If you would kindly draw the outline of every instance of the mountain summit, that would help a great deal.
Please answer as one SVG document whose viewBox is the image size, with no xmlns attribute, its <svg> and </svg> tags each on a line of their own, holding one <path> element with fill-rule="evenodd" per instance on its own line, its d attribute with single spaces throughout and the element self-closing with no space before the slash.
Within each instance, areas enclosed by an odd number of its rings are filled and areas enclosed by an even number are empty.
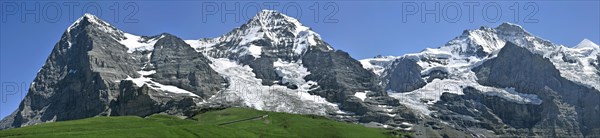
<svg viewBox="0 0 600 138">
<path fill-rule="evenodd" d="M 264 55 L 271 55 L 282 58 L 285 61 L 297 60 L 305 52 L 310 48 L 315 48 L 325 50 L 333 50 L 333 48 L 324 42 L 319 35 L 313 31 L 308 27 L 304 26 L 296 19 L 272 10 L 263 10 L 246 23 L 224 35 L 216 38 L 208 39 L 193 40 L 187 41 L 195 48 L 205 54 L 217 57 L 242 58 L 247 55 L 251 56 L 254 58 L 259 58 Z"/>
<path fill-rule="evenodd" d="M 587 49 L 585 48 L 594 49 L 599 49 L 599 46 L 590 40 L 589 39 L 585 39 L 583 40 L 578 44 L 575 46 L 573 47 L 576 49 Z"/>
</svg>

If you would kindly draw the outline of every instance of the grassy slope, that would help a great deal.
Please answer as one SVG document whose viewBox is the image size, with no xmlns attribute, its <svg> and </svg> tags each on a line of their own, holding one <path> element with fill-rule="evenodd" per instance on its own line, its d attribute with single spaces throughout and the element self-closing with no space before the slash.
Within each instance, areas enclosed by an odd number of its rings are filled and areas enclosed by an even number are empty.
<svg viewBox="0 0 600 138">
<path fill-rule="evenodd" d="M 165 115 L 154 115 L 146 118 L 142 118 L 133 116 L 109 117 L 97 117 L 78 120 L 49 123 L 14 129 L 0 131 L 0 137 L 14 136 L 19 137 L 130 137 L 391 137 L 387 130 L 371 128 L 367 128 L 362 125 L 339 122 L 323 118 L 318 116 L 302 115 L 261 111 L 243 108 L 230 108 L 223 110 L 211 111 L 197 115 L 191 119 L 180 119 L 176 117 Z M 258 116 L 266 115 L 270 115 L 264 119 L 247 121 L 219 126 L 215 124 Z"/>
</svg>

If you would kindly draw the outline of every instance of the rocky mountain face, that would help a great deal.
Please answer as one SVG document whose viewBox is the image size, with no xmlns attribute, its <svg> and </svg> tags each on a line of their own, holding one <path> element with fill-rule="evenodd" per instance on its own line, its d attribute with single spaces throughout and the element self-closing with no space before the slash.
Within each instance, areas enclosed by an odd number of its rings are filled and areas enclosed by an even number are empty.
<svg viewBox="0 0 600 138">
<path fill-rule="evenodd" d="M 428 118 L 449 124 L 454 128 L 472 136 L 489 136 L 512 137 L 522 136 L 543 137 L 598 137 L 600 122 L 595 121 L 600 114 L 600 98 L 598 74 L 599 70 L 595 67 L 598 60 L 598 45 L 586 39 L 576 46 L 570 47 L 554 44 L 549 41 L 537 37 L 526 31 L 520 26 L 508 23 L 504 23 L 495 28 L 483 27 L 473 30 L 465 30 L 461 36 L 455 38 L 439 48 L 428 48 L 419 53 L 395 57 L 378 57 L 362 60 L 364 67 L 376 73 L 380 72 L 381 81 L 390 95 L 417 113 Z M 447 135 L 442 128 L 438 127 L 439 136 Z M 375 64 L 383 61 L 389 64 Z M 420 130 L 414 130 L 419 134 Z"/>
<path fill-rule="evenodd" d="M 596 89 L 588 87 L 572 82 L 560 76 L 560 73 L 549 60 L 532 53 L 526 49 L 508 42 L 500 52 L 496 58 L 492 59 L 473 69 L 479 79 L 478 82 L 483 85 L 498 87 L 512 87 L 517 91 L 524 93 L 537 95 L 542 100 L 542 104 L 526 109 L 498 107 L 491 106 L 491 110 L 498 110 L 496 114 L 508 125 L 518 129 L 527 128 L 516 135 L 524 135 L 532 133 L 536 136 L 540 135 L 545 136 L 551 134 L 558 137 L 580 136 L 596 136 L 600 128 L 600 108 L 600 92 Z"/>
<path fill-rule="evenodd" d="M 427 83 L 421 77 L 421 73 L 422 69 L 415 61 L 407 58 L 401 58 L 394 61 L 390 68 L 385 76 L 384 80 L 386 80 L 386 89 L 399 92 L 406 92 L 415 90 L 424 86 Z"/>
<path fill-rule="evenodd" d="M 356 122 L 360 121 L 367 122 L 374 120 L 380 124 L 397 124 L 415 119 L 413 114 L 402 112 L 405 107 L 399 105 L 397 100 L 387 96 L 382 87 L 376 84 L 378 80 L 376 75 L 362 67 L 360 63 L 344 51 L 336 50 L 320 38 L 320 36 L 308 27 L 304 26 L 295 19 L 274 11 L 264 10 L 245 24 L 220 37 L 210 39 L 188 40 L 198 52 L 205 54 L 214 59 L 224 59 L 235 62 L 241 66 L 247 66 L 252 69 L 253 79 L 260 79 L 261 87 L 286 91 L 298 95 L 312 95 L 306 99 L 302 97 L 287 96 L 282 99 L 299 99 L 305 103 L 288 105 L 284 107 L 279 104 L 259 103 L 246 103 L 262 109 L 299 113 L 306 113 L 326 115 L 343 120 Z M 317 109 L 297 109 L 306 108 L 306 102 L 314 102 L 331 107 L 324 111 Z M 229 88 L 248 86 L 247 82 L 242 83 L 236 82 Z M 244 101 L 257 100 L 254 98 L 238 97 Z M 239 90 L 231 90 L 236 95 L 241 95 Z M 294 102 L 279 101 L 274 102 L 290 104 Z M 354 95 L 365 95 L 360 98 Z M 260 92 L 265 89 L 255 89 Z M 398 118 L 395 122 L 392 118 Z"/>
<path fill-rule="evenodd" d="M 352 58 L 348 53 L 333 48 L 310 28 L 302 25 L 298 20 L 275 11 L 264 10 L 244 24 L 219 37 L 194 40 L 183 40 L 166 32 L 155 36 L 138 36 L 121 31 L 93 15 L 86 14 L 70 26 L 56 45 L 32 84 L 27 95 L 17 110 L 0 122 L 0 128 L 6 129 L 48 122 L 78 119 L 99 116 L 115 116 L 128 115 L 145 116 L 158 113 L 186 116 L 200 109 L 209 107 L 240 106 L 264 110 L 303 114 L 316 114 L 343 121 L 359 123 L 369 126 L 413 132 L 419 137 L 509 137 L 520 136 L 543 137 L 600 137 L 600 73 L 598 45 L 586 39 L 573 48 L 555 44 L 531 34 L 518 25 L 505 23 L 495 28 L 484 27 L 468 30 L 439 48 L 428 48 L 419 53 L 396 56 L 380 56 L 359 61 Z"/>
<path fill-rule="evenodd" d="M 221 90 L 226 82 L 218 73 L 210 68 L 211 61 L 209 60 L 203 55 L 194 51 L 190 46 L 181 39 L 169 34 L 164 34 L 156 43 L 149 62 L 144 66 L 143 70 L 148 71 L 155 70 L 156 73 L 150 75 L 149 77 L 153 78 L 156 82 L 167 85 L 172 85 L 191 92 L 205 99 L 206 99 L 213 95 L 217 92 Z"/>
<path fill-rule="evenodd" d="M 18 127 L 53 121 L 71 120 L 91 117 L 100 115 L 104 116 L 117 115 L 135 115 L 144 116 L 159 112 L 165 112 L 180 113 L 196 105 L 212 94 L 223 88 L 224 79 L 208 66 L 210 62 L 201 54 L 194 52 L 192 48 L 182 40 L 171 35 L 167 34 L 151 37 L 139 37 L 125 33 L 96 17 L 90 14 L 86 14 L 69 27 L 55 47 L 29 89 L 28 93 L 16 111 L 4 119 L 1 123 L 2 128 Z M 154 45 L 154 50 L 137 51 L 133 52 L 128 49 L 137 44 L 139 49 L 146 45 Z"/>
</svg>

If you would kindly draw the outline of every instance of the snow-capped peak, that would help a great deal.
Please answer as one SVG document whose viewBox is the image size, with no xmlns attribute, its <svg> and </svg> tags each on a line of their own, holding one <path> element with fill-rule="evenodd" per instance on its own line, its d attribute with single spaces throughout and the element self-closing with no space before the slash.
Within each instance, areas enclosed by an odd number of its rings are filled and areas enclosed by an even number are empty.
<svg viewBox="0 0 600 138">
<path fill-rule="evenodd" d="M 583 40 L 573 48 L 577 49 L 599 49 L 599 46 L 590 40 L 589 39 L 585 39 Z"/>
<path fill-rule="evenodd" d="M 252 18 L 255 19 L 268 19 L 266 20 L 273 18 L 281 18 L 288 17 L 288 16 L 278 12 L 274 10 L 261 10 L 257 15 Z"/>
<path fill-rule="evenodd" d="M 519 34 L 524 34 L 529 35 L 529 34 L 522 26 L 508 22 L 505 22 L 503 23 L 497 27 L 495 29 L 502 32 L 506 33 Z"/>
<path fill-rule="evenodd" d="M 115 33 L 115 32 L 119 33 L 123 33 L 123 32 L 114 27 L 110 24 L 106 22 L 94 15 L 89 13 L 85 13 L 84 15 L 79 18 L 73 23 L 69 26 L 67 32 L 71 32 L 70 31 L 75 29 L 79 26 L 91 24 L 93 24 L 97 26 L 97 28 L 105 32 L 111 33 Z"/>
<path fill-rule="evenodd" d="M 321 39 L 320 35 L 316 33 L 309 28 L 300 23 L 297 19 L 273 10 L 263 10 L 258 13 L 245 24 L 220 37 L 212 39 L 188 40 L 185 41 L 199 52 L 208 53 L 207 55 L 215 57 L 225 57 L 250 55 L 256 58 L 260 58 L 264 54 L 283 56 L 296 57 L 303 54 L 309 47 L 320 45 L 325 45 L 325 50 L 334 50 L 324 43 Z M 220 51 L 215 51 L 215 47 L 219 47 Z"/>
<path fill-rule="evenodd" d="M 284 33 L 293 33 L 294 37 L 298 37 L 301 35 L 306 34 L 311 31 L 314 35 L 318 36 L 318 34 L 314 33 L 310 28 L 303 25 L 296 19 L 294 18 L 278 12 L 274 10 L 263 10 L 252 18 L 246 25 L 251 26 L 260 26 L 260 31 L 263 31 L 273 33 L 282 33 L 282 31 L 288 31 Z M 275 37 L 274 34 L 270 34 L 266 33 L 267 37 Z"/>
<path fill-rule="evenodd" d="M 278 29 L 278 27 L 290 27 L 295 31 L 295 35 L 301 31 L 306 31 L 310 30 L 310 28 L 302 25 L 298 20 L 294 18 L 278 12 L 273 10 L 263 10 L 251 19 L 253 20 L 249 21 L 251 22 L 255 21 L 260 23 L 261 26 L 266 27 L 265 29 Z"/>
<path fill-rule="evenodd" d="M 68 27 L 67 33 L 73 36 L 77 36 L 77 33 L 79 33 L 83 27 L 90 26 L 95 30 L 99 30 L 109 34 L 112 38 L 128 48 L 128 53 L 132 53 L 135 51 L 148 51 L 153 49 L 153 45 L 157 42 L 156 41 L 164 36 L 163 34 L 155 36 L 150 37 L 134 35 L 129 33 L 124 32 L 118 29 L 105 21 L 94 15 L 89 13 L 85 13 L 85 14 L 76 20 L 73 24 Z M 71 31 L 76 30 L 75 33 Z"/>
</svg>

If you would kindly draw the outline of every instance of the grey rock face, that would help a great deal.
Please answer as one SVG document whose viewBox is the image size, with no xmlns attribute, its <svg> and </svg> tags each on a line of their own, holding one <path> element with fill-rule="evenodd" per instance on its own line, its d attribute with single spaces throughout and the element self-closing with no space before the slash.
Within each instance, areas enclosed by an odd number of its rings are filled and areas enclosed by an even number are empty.
<svg viewBox="0 0 600 138">
<path fill-rule="evenodd" d="M 500 106 L 487 106 L 498 113 L 515 113 L 506 115 L 499 115 L 500 118 L 509 125 L 516 128 L 524 128 L 528 131 L 536 132 L 535 135 L 544 136 L 578 136 L 595 137 L 600 126 L 600 109 L 597 108 L 600 103 L 600 94 L 597 90 L 574 83 L 561 77 L 559 72 L 548 59 L 546 59 L 539 55 L 532 53 L 528 50 L 511 43 L 507 43 L 499 53 L 497 58 L 492 59 L 473 69 L 477 76 L 480 84 L 502 88 L 509 87 L 514 87 L 516 91 L 523 93 L 536 94 L 543 100 L 542 104 L 538 107 L 525 108 L 521 110 L 508 109 Z M 533 113 L 542 113 L 537 115 L 529 115 Z"/>
<path fill-rule="evenodd" d="M 434 71 L 430 71 L 427 75 L 421 77 L 427 77 L 427 83 L 429 83 L 433 81 L 434 79 L 438 79 L 442 80 L 448 78 L 448 72 L 443 71 L 439 70 L 432 70 Z"/>
<path fill-rule="evenodd" d="M 378 92 L 375 94 L 381 96 L 386 95 L 378 85 L 374 85 L 376 79 L 373 73 L 364 69 L 358 61 L 353 59 L 345 52 L 339 50 L 334 52 L 326 52 L 316 49 L 312 49 L 306 53 L 303 58 L 303 65 L 312 73 L 304 78 L 307 80 L 312 80 L 318 82 L 321 87 L 313 92 L 334 102 L 341 102 L 346 96 L 353 95 L 355 92 L 368 91 Z"/>
<path fill-rule="evenodd" d="M 376 122 L 396 127 L 401 127 L 402 122 L 418 122 L 419 120 L 413 113 L 409 111 L 407 107 L 400 105 L 398 100 L 390 97 L 383 90 L 381 86 L 377 85 L 378 80 L 374 73 L 363 68 L 360 63 L 352 58 L 345 52 L 339 50 L 335 51 L 325 51 L 322 49 L 311 49 L 302 57 L 303 65 L 312 73 L 303 79 L 318 82 L 319 88 L 308 92 L 328 99 L 327 101 L 338 103 L 341 110 L 354 113 L 354 117 L 342 119 L 348 121 L 365 123 Z M 355 92 L 367 92 L 367 97 L 364 101 L 354 96 Z M 395 114 L 395 116 L 390 116 L 390 114 Z M 382 108 L 382 106 L 386 107 L 389 109 Z"/>
<path fill-rule="evenodd" d="M 283 77 L 278 76 L 273 66 L 273 62 L 277 61 L 278 57 L 267 57 L 267 56 L 256 59 L 250 56 L 244 56 L 248 58 L 240 59 L 242 64 L 243 63 L 247 64 L 253 69 L 253 73 L 255 73 L 257 78 L 262 79 L 262 84 L 265 85 L 269 86 L 274 85 L 276 81 L 280 81 Z"/>
<path fill-rule="evenodd" d="M 421 67 L 413 60 L 405 58 L 400 58 L 395 61 L 392 64 L 391 68 L 387 70 L 388 74 L 384 79 L 386 84 L 386 90 L 392 90 L 398 92 L 407 92 L 415 90 L 423 87 L 426 83 L 421 77 Z"/>
<path fill-rule="evenodd" d="M 1 127 L 18 127 L 24 125 L 29 125 L 49 121 L 56 121 L 85 118 L 94 116 L 105 113 L 106 108 L 117 89 L 113 80 L 126 78 L 128 76 L 136 76 L 135 68 L 129 65 L 136 62 L 125 56 L 125 48 L 115 41 L 110 41 L 115 34 L 110 34 L 104 33 L 99 29 L 99 24 L 89 22 L 89 17 L 82 17 L 85 19 L 79 22 L 80 25 L 65 33 L 61 39 L 56 45 L 46 62 L 34 80 L 27 95 L 21 103 L 15 114 L 13 122 Z"/>
<path fill-rule="evenodd" d="M 179 38 L 169 34 L 163 34 L 162 38 L 158 40 L 154 46 L 150 61 L 150 67 L 146 68 L 146 70 L 156 70 L 156 73 L 151 75 L 154 80 L 162 84 L 171 85 L 190 91 L 203 98 L 208 98 L 224 88 L 226 82 L 219 74 L 210 68 L 210 61 L 200 53 L 194 51 L 189 45 Z"/>
<path fill-rule="evenodd" d="M 525 136 L 546 136 L 546 132 L 542 132 L 538 130 L 531 130 L 529 129 L 535 127 L 536 123 L 541 121 L 543 116 L 542 111 L 542 105 L 516 103 L 496 96 L 485 95 L 480 91 L 471 87 L 468 87 L 463 90 L 464 95 L 459 95 L 448 93 L 443 94 L 440 101 L 434 104 L 435 110 L 439 111 L 434 114 L 438 119 L 458 125 L 457 127 L 466 130 L 473 131 L 474 128 L 481 128 L 493 131 L 495 135 L 506 137 Z M 480 132 L 472 132 L 476 134 Z"/>
<path fill-rule="evenodd" d="M 196 106 L 197 101 L 191 97 L 180 95 L 166 95 L 163 93 L 155 90 L 151 88 L 146 85 L 139 87 L 135 86 L 132 81 L 126 80 L 120 83 L 121 90 L 119 92 L 119 97 L 115 100 L 111 101 L 111 116 L 128 115 L 142 116 L 146 116 L 161 112 L 178 115 L 185 115 L 187 111 L 193 110 Z"/>
</svg>

